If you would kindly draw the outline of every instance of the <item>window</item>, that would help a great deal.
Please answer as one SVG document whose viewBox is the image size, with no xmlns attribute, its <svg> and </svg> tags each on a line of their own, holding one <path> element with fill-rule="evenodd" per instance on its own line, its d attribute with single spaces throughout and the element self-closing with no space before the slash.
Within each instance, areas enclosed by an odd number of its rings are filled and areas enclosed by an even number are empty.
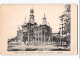
<svg viewBox="0 0 80 59">
<path fill-rule="evenodd" d="M 41 41 L 41 38 L 39 36 L 39 41 Z"/>
<path fill-rule="evenodd" d="M 41 28 L 38 29 L 41 30 Z"/>
<path fill-rule="evenodd" d="M 41 35 L 41 33 L 38 34 Z"/>
<path fill-rule="evenodd" d="M 38 38 L 35 39 L 38 40 Z"/>
<path fill-rule="evenodd" d="M 38 31 L 38 28 L 37 29 Z"/>
<path fill-rule="evenodd" d="M 44 29 L 44 28 L 45 27 L 41 28 Z"/>
<path fill-rule="evenodd" d="M 36 33 L 36 36 L 38 36 L 38 33 Z"/>
</svg>

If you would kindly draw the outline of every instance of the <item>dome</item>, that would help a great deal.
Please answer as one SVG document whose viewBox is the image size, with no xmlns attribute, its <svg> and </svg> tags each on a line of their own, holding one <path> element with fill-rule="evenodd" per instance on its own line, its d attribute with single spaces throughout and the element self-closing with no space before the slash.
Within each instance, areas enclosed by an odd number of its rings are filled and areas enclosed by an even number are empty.
<svg viewBox="0 0 80 59">
<path fill-rule="evenodd" d="M 30 13 L 33 14 L 34 12 L 33 8 L 32 10 L 31 8 Z"/>
</svg>

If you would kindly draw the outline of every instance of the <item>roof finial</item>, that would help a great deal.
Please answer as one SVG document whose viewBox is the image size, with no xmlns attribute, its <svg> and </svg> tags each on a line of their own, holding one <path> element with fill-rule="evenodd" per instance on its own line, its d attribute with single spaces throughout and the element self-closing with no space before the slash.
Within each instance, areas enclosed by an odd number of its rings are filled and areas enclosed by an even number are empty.
<svg viewBox="0 0 80 59">
<path fill-rule="evenodd" d="M 48 25 L 49 27 L 49 22 Z"/>
<path fill-rule="evenodd" d="M 25 20 L 23 25 L 26 25 L 26 18 L 25 16 Z"/>
<path fill-rule="evenodd" d="M 26 16 L 25 19 L 26 21 Z"/>
<path fill-rule="evenodd" d="M 45 17 L 45 12 L 44 15 Z"/>
<path fill-rule="evenodd" d="M 20 30 L 20 26 L 18 24 L 18 30 Z"/>
<path fill-rule="evenodd" d="M 43 19 L 46 20 L 46 17 L 44 12 L 44 16 Z"/>
</svg>

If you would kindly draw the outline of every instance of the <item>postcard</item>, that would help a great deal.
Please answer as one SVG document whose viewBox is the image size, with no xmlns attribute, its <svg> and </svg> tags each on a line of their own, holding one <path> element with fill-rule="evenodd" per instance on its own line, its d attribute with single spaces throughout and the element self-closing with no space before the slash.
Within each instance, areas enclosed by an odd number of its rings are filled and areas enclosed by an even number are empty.
<svg viewBox="0 0 80 59">
<path fill-rule="evenodd" d="M 77 4 L 1 4 L 0 7 L 0 37 L 1 37 L 0 40 L 0 46 L 1 46 L 0 50 L 0 54 L 3 55 L 72 55 L 77 54 Z"/>
</svg>

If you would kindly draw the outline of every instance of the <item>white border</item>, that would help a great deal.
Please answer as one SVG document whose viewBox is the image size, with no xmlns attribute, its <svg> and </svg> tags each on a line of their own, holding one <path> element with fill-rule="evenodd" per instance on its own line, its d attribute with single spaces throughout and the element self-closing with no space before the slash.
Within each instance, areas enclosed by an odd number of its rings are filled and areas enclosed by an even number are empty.
<svg viewBox="0 0 80 59">
<path fill-rule="evenodd" d="M 55 4 L 64 4 L 73 3 L 77 3 L 78 5 L 79 0 L 0 0 L 0 3 L 3 4 L 52 4 L 50 3 Z"/>
<path fill-rule="evenodd" d="M 4 56 L 0 55 L 0 59 L 6 59 L 4 58 L 11 59 L 16 59 L 14 58 L 19 59 L 35 59 L 33 58 L 38 59 L 43 59 L 41 58 L 46 59 L 79 59 L 80 50 L 79 52 L 80 48 L 80 46 L 79 48 L 80 44 L 79 41 L 80 43 L 79 36 L 79 32 L 80 26 L 79 28 L 80 23 L 79 25 L 79 18 L 80 20 L 79 15 L 80 17 L 79 13 L 80 13 L 79 9 L 80 11 L 79 6 L 80 8 L 79 4 L 79 0 L 0 0 L 0 4 L 72 4 L 70 3 L 74 4 L 78 4 L 78 55 L 53 55 L 55 56 L 51 55 L 52 56 L 48 55 L 44 55 L 46 56 L 41 55 L 39 56 L 40 55 L 35 56 L 37 55 L 33 56 Z"/>
</svg>

